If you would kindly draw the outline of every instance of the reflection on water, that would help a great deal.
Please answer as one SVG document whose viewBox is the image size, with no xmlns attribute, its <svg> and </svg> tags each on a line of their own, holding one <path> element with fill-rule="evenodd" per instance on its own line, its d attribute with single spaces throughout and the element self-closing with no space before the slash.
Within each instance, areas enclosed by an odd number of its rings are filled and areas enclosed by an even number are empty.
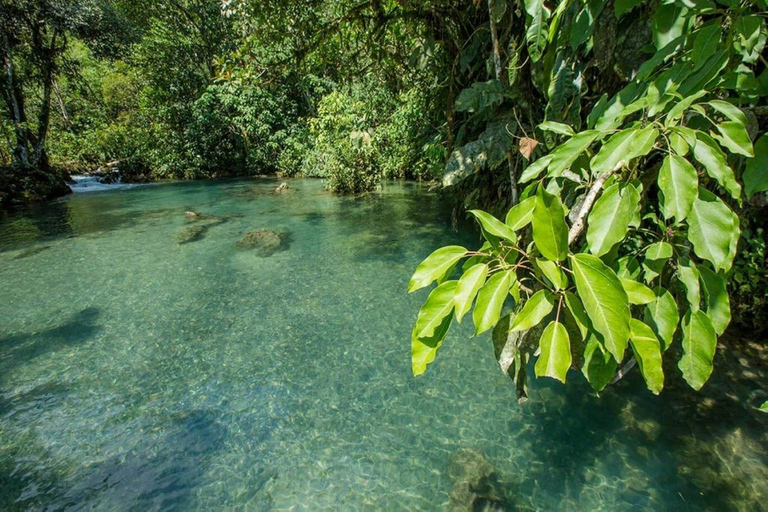
<svg viewBox="0 0 768 512">
<path fill-rule="evenodd" d="M 713 380 L 697 394 L 672 377 L 662 397 L 651 397 L 635 373 L 597 399 L 574 372 L 567 387 L 548 381 L 535 382 L 527 404 L 519 406 L 509 381 L 497 370 L 488 336 L 473 338 L 466 324 L 451 334 L 440 357 L 423 378 L 410 377 L 408 332 L 425 293 L 405 294 L 408 277 L 421 258 L 443 243 L 475 244 L 475 234 L 450 232 L 450 212 L 421 186 L 397 183 L 363 198 L 342 198 L 325 193 L 318 181 L 292 181 L 290 194 L 274 195 L 274 180 L 238 180 L 215 183 L 183 183 L 85 194 L 19 212 L 0 222 L 0 508 L 195 509 L 353 509 L 692 510 L 760 510 L 768 492 L 766 417 L 754 409 L 766 396 L 768 359 L 759 343 L 730 342 L 732 349 L 721 347 Z M 263 258 L 236 247 L 247 233 L 259 230 L 291 234 L 290 245 Z M 179 245 L 180 234 L 199 223 L 208 226 L 203 236 Z"/>
</svg>

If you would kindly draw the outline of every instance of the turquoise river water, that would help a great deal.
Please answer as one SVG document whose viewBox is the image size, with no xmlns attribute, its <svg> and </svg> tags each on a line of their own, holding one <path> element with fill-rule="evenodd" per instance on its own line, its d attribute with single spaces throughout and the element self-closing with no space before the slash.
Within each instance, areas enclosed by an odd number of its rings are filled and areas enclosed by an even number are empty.
<svg viewBox="0 0 768 512">
<path fill-rule="evenodd" d="M 382 191 L 357 199 L 329 195 L 318 181 L 293 181 L 288 192 L 273 195 L 276 181 L 265 179 L 167 184 L 76 194 L 59 201 L 14 213 L 0 220 L 0 509 L 93 510 L 428 510 L 486 508 L 517 510 L 762 510 L 768 498 L 767 416 L 756 411 L 768 386 L 761 343 L 744 342 L 727 357 L 721 354 L 713 380 L 698 394 L 684 388 L 670 365 L 668 389 L 658 398 L 646 391 L 635 372 L 598 398 L 591 394 L 579 373 L 572 370 L 567 388 L 551 380 L 534 382 L 528 403 L 518 405 L 511 382 L 498 371 L 489 336 L 472 337 L 468 324 L 453 330 L 435 364 L 419 379 L 410 375 L 410 330 L 426 290 L 408 296 L 405 285 L 418 262 L 442 243 L 476 243 L 475 235 L 450 229 L 450 212 L 425 187 L 407 183 L 387 184 Z M 279 251 L 266 255 L 235 246 L 246 232 L 267 228 L 285 234 Z"/>
</svg>

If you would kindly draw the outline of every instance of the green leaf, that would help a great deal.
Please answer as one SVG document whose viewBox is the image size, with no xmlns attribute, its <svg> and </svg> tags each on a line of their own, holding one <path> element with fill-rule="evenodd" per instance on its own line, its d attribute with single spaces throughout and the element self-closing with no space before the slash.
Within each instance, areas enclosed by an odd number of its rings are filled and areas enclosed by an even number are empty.
<svg viewBox="0 0 768 512">
<path fill-rule="evenodd" d="M 679 134 L 675 132 L 671 132 L 669 135 L 670 146 L 673 151 L 678 155 L 682 157 L 688 154 L 689 148 L 686 139 Z"/>
<path fill-rule="evenodd" d="M 739 108 L 732 104 L 722 100 L 713 100 L 707 103 L 718 112 L 722 114 L 732 121 L 740 124 L 746 127 L 748 123 L 746 116 Z"/>
<path fill-rule="evenodd" d="M 502 271 L 492 275 L 480 289 L 477 295 L 477 300 L 473 312 L 473 318 L 476 334 L 480 334 L 492 328 L 498 321 L 513 279 L 515 274 L 511 271 Z"/>
<path fill-rule="evenodd" d="M 551 159 L 548 167 L 549 169 L 548 176 L 553 177 L 558 177 L 566 170 L 570 168 L 575 161 L 594 141 L 599 136 L 601 132 L 594 130 L 586 130 L 575 135 L 570 139 L 559 146 L 550 153 Z"/>
<path fill-rule="evenodd" d="M 540 158 L 526 168 L 521 175 L 518 181 L 521 184 L 526 183 L 538 177 L 549 165 L 552 160 L 552 153 Z"/>
<path fill-rule="evenodd" d="M 555 262 L 543 259 L 537 259 L 536 263 L 542 273 L 552 284 L 558 291 L 567 287 L 567 279 L 564 272 L 561 269 Z"/>
<path fill-rule="evenodd" d="M 566 292 L 565 297 L 566 307 L 573 317 L 576 323 L 583 340 L 586 339 L 590 328 L 590 323 L 587 315 L 582 303 L 576 295 L 571 292 Z"/>
<path fill-rule="evenodd" d="M 617 364 L 613 357 L 608 351 L 603 348 L 601 344 L 594 335 L 588 337 L 584 352 L 584 362 L 582 368 L 582 373 L 593 388 L 598 393 L 604 389 L 611 381 L 616 371 Z"/>
<path fill-rule="evenodd" d="M 651 151 L 659 133 L 655 128 L 650 127 L 642 129 L 632 129 L 624 130 L 611 137 L 601 148 L 599 152 L 591 159 L 590 166 L 594 176 L 599 176 L 616 168 L 621 161 L 627 164 L 633 159 L 647 154 Z"/>
<path fill-rule="evenodd" d="M 646 306 L 644 317 L 645 323 L 651 326 L 658 338 L 662 341 L 663 347 L 663 352 L 667 350 L 671 344 L 679 321 L 679 313 L 677 305 L 671 294 L 663 288 L 658 287 L 653 290 L 656 297 L 655 301 Z"/>
<path fill-rule="evenodd" d="M 708 91 L 698 91 L 693 94 L 681 100 L 670 109 L 665 120 L 665 127 L 669 127 L 697 100 L 706 95 Z"/>
<path fill-rule="evenodd" d="M 434 281 L 443 278 L 467 252 L 466 248 L 458 246 L 447 246 L 439 249 L 430 254 L 416 269 L 408 285 L 408 293 L 430 285 Z"/>
<path fill-rule="evenodd" d="M 726 280 L 724 274 L 720 273 L 716 273 L 705 265 L 702 265 L 698 267 L 706 301 L 706 314 L 710 319 L 717 335 L 722 335 L 729 324 L 731 320 L 730 301 L 726 286 Z"/>
<path fill-rule="evenodd" d="M 726 121 L 715 126 L 721 136 L 712 135 L 720 144 L 728 149 L 733 153 L 740 154 L 749 157 L 753 157 L 754 153 L 751 141 L 744 125 L 738 122 Z"/>
<path fill-rule="evenodd" d="M 716 180 L 718 184 L 730 193 L 733 198 L 738 199 L 741 194 L 741 186 L 736 182 L 733 171 L 728 165 L 725 155 L 712 138 L 702 132 L 696 131 L 697 139 L 693 150 L 694 156 L 705 168 L 707 174 Z"/>
<path fill-rule="evenodd" d="M 613 267 L 616 273 L 619 278 L 637 279 L 639 277 L 641 270 L 640 264 L 636 258 L 632 256 L 624 256 L 615 261 Z"/>
<path fill-rule="evenodd" d="M 698 267 L 692 261 L 684 259 L 679 262 L 678 269 L 678 277 L 685 287 L 686 291 L 686 297 L 691 309 L 694 313 L 699 310 L 701 298 L 700 298 L 699 275 Z"/>
<path fill-rule="evenodd" d="M 766 413 L 768 413 L 768 401 L 765 401 L 759 408 L 760 411 Z"/>
<path fill-rule="evenodd" d="M 497 237 L 505 239 L 513 243 L 517 242 L 517 237 L 514 231 L 504 223 L 493 216 L 481 210 L 470 210 L 469 212 L 477 219 L 485 232 Z"/>
<path fill-rule="evenodd" d="M 738 43 L 739 49 L 743 48 L 746 53 L 751 53 L 759 42 L 762 23 L 762 21 L 759 16 L 754 15 L 752 16 L 744 16 L 736 19 L 735 26 L 737 37 L 737 39 L 733 42 Z"/>
<path fill-rule="evenodd" d="M 554 295 L 545 290 L 540 290 L 531 296 L 524 304 L 520 312 L 515 316 L 509 331 L 514 331 L 527 330 L 541 322 L 552 310 L 554 306 Z"/>
<path fill-rule="evenodd" d="M 722 29 L 719 22 L 711 25 L 705 26 L 697 31 L 691 55 L 691 59 L 697 67 L 702 65 L 719 47 Z"/>
<path fill-rule="evenodd" d="M 609 252 L 614 245 L 624 239 L 631 223 L 639 207 L 640 197 L 635 186 L 616 183 L 605 190 L 595 204 L 588 217 L 588 227 L 586 236 L 590 252 L 596 256 L 601 256 Z"/>
<path fill-rule="evenodd" d="M 551 121 L 545 121 L 537 126 L 540 130 L 554 133 L 564 135 L 571 136 L 575 135 L 575 131 L 568 125 L 562 123 Z"/>
<path fill-rule="evenodd" d="M 488 265 L 482 263 L 478 263 L 466 271 L 459 280 L 456 289 L 454 298 L 456 319 L 460 324 L 463 317 L 469 310 L 476 295 L 485 282 L 488 271 Z"/>
<path fill-rule="evenodd" d="M 473 82 L 471 86 L 460 93 L 455 103 L 455 110 L 459 112 L 469 112 L 480 113 L 490 111 L 503 102 L 504 98 L 504 88 L 502 83 L 497 80 L 490 80 L 486 82 Z"/>
<path fill-rule="evenodd" d="M 673 248 L 668 242 L 658 242 L 650 245 L 646 250 L 643 263 L 644 275 L 644 279 L 648 284 L 655 279 L 662 271 L 667 261 L 673 255 Z"/>
<path fill-rule="evenodd" d="M 614 272 L 597 257 L 587 254 L 577 254 L 572 257 L 572 267 L 576 288 L 594 328 L 598 333 L 602 335 L 604 344 L 617 361 L 621 361 L 627 346 L 630 331 L 629 324 L 630 315 L 628 299 L 619 279 Z"/>
<path fill-rule="evenodd" d="M 428 338 L 433 336 L 442 323 L 445 317 L 452 314 L 454 307 L 454 296 L 457 285 L 457 281 L 447 281 L 434 289 L 429 295 L 426 301 L 419 312 L 414 333 L 419 338 Z"/>
<path fill-rule="evenodd" d="M 506 223 L 512 230 L 517 231 L 528 225 L 532 220 L 536 199 L 534 195 L 525 199 L 510 209 L 506 217 Z"/>
<path fill-rule="evenodd" d="M 689 227 L 688 238 L 693 245 L 694 251 L 699 257 L 711 262 L 716 270 L 727 270 L 731 267 L 735 253 L 735 248 L 731 247 L 733 234 L 738 232 L 738 219 L 732 210 L 721 200 L 705 189 L 700 188 L 698 197 L 694 202 L 687 219 Z"/>
<path fill-rule="evenodd" d="M 633 9 L 637 6 L 642 4 L 642 0 L 616 0 L 614 3 L 614 14 L 617 20 L 618 19 L 625 14 Z"/>
<path fill-rule="evenodd" d="M 549 260 L 558 261 L 564 260 L 568 253 L 568 230 L 565 220 L 565 211 L 558 197 L 547 192 L 544 188 L 540 187 L 536 200 L 533 214 L 532 225 L 533 239 L 540 253 Z"/>
<path fill-rule="evenodd" d="M 695 313 L 688 312 L 683 319 L 683 354 L 678 364 L 685 380 L 693 389 L 698 390 L 705 384 L 714 369 L 712 364 L 716 350 L 717 339 L 715 331 L 710 320 L 702 310 Z"/>
<path fill-rule="evenodd" d="M 768 134 L 763 134 L 756 143 L 754 149 L 755 154 L 754 158 L 747 160 L 745 170 L 743 176 L 744 187 L 748 198 L 759 192 L 768 191 Z"/>
<path fill-rule="evenodd" d="M 685 29 L 687 18 L 687 9 L 676 5 L 672 3 L 667 4 L 661 4 L 657 9 L 653 21 L 653 33 L 654 44 L 657 49 L 661 49 L 678 37 L 682 35 Z"/>
<path fill-rule="evenodd" d="M 543 6 L 543 0 L 525 0 L 525 9 L 530 17 L 527 24 L 526 41 L 528 44 L 528 52 L 532 62 L 536 62 L 540 60 L 547 43 L 547 26 L 546 22 L 549 16 L 549 10 Z"/>
<path fill-rule="evenodd" d="M 448 332 L 453 317 L 449 315 L 444 318 L 442 323 L 432 336 L 425 338 L 419 338 L 416 334 L 416 327 L 412 334 L 412 371 L 415 377 L 425 372 L 427 365 L 434 361 L 437 352 L 441 346 Z"/>
<path fill-rule="evenodd" d="M 566 381 L 566 375 L 571 365 L 572 361 L 569 336 L 564 326 L 560 323 L 556 321 L 551 321 L 544 330 L 540 339 L 540 347 L 541 353 L 535 365 L 535 371 L 537 377 L 545 376 L 553 378 L 565 383 Z"/>
<path fill-rule="evenodd" d="M 654 333 L 649 326 L 639 320 L 633 318 L 630 323 L 631 327 L 631 332 L 630 343 L 641 372 L 649 390 L 658 395 L 663 388 L 664 382 L 664 376 L 662 368 L 662 360 L 659 341 Z"/>
<path fill-rule="evenodd" d="M 647 304 L 653 302 L 656 298 L 654 292 L 646 286 L 634 280 L 625 278 L 620 278 L 621 283 L 627 295 L 629 303 L 639 305 Z"/>
<path fill-rule="evenodd" d="M 663 242 L 657 242 L 649 245 L 645 252 L 646 258 L 654 260 L 664 260 L 670 258 L 673 254 L 673 248 L 669 243 L 661 241 Z"/>
<path fill-rule="evenodd" d="M 695 169 L 685 158 L 675 155 L 668 155 L 663 162 L 658 175 L 658 185 L 662 195 L 660 203 L 661 210 L 665 218 L 675 217 L 677 222 L 684 220 L 691 208 L 698 193 L 698 177 Z"/>
</svg>

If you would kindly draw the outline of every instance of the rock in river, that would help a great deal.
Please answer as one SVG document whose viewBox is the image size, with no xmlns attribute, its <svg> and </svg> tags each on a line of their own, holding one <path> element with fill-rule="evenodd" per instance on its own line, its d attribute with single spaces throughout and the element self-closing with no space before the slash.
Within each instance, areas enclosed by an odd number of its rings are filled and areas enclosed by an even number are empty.
<svg viewBox="0 0 768 512">
<path fill-rule="evenodd" d="M 286 250 L 290 243 L 289 234 L 266 229 L 260 229 L 246 233 L 244 236 L 236 245 L 237 249 L 254 250 L 257 256 L 263 257 L 267 257 L 279 251 Z"/>
</svg>

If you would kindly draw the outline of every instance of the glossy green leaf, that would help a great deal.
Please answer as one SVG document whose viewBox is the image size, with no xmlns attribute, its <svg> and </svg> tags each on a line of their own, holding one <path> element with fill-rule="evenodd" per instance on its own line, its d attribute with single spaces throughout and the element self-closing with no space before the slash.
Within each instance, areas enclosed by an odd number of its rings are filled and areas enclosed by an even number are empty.
<svg viewBox="0 0 768 512">
<path fill-rule="evenodd" d="M 565 211 L 558 197 L 549 193 L 541 187 L 536 197 L 532 221 L 533 239 L 540 253 L 549 260 L 558 261 L 564 260 L 568 253 L 568 230 L 565 220 Z"/>
<path fill-rule="evenodd" d="M 625 256 L 618 259 L 613 266 L 616 273 L 619 278 L 637 279 L 640 275 L 641 269 L 639 262 L 634 256 Z"/>
<path fill-rule="evenodd" d="M 677 222 L 684 220 L 691 208 L 698 194 L 698 177 L 695 169 L 685 158 L 675 155 L 668 155 L 663 162 L 658 174 L 658 185 L 662 195 L 660 202 L 661 211 L 666 219 L 674 217 Z"/>
<path fill-rule="evenodd" d="M 754 148 L 755 157 L 747 160 L 746 167 L 743 176 L 744 188 L 748 198 L 759 192 L 768 191 L 768 134 L 763 134 L 757 141 Z"/>
<path fill-rule="evenodd" d="M 479 263 L 466 270 L 457 283 L 454 299 L 456 320 L 460 323 L 465 315 L 469 310 L 479 290 L 485 282 L 488 271 L 488 264 Z"/>
<path fill-rule="evenodd" d="M 460 259 L 466 255 L 467 249 L 459 246 L 446 246 L 435 251 L 419 264 L 410 281 L 408 287 L 408 291 L 411 292 L 430 285 L 433 281 L 441 279 L 445 274 L 449 272 Z"/>
<path fill-rule="evenodd" d="M 662 260 L 670 258 L 673 254 L 673 248 L 669 243 L 661 241 L 663 242 L 657 242 L 649 245 L 645 252 L 646 258 L 654 260 Z"/>
<path fill-rule="evenodd" d="M 673 297 L 668 291 L 658 286 L 654 291 L 656 298 L 654 302 L 648 304 L 645 310 L 644 317 L 645 323 L 649 325 L 653 330 L 662 343 L 663 351 L 666 351 L 672 343 L 679 321 L 679 311 L 676 303 Z"/>
<path fill-rule="evenodd" d="M 750 157 L 754 156 L 754 152 L 751 141 L 744 125 L 738 122 L 730 121 L 726 121 L 715 126 L 720 135 L 713 135 L 714 138 L 722 145 L 734 153 Z"/>
<path fill-rule="evenodd" d="M 569 126 L 565 124 L 552 121 L 545 121 L 537 126 L 540 130 L 554 133 L 564 135 L 571 136 L 575 135 L 575 131 Z"/>
<path fill-rule="evenodd" d="M 662 368 L 662 360 L 659 341 L 651 328 L 641 321 L 633 318 L 630 323 L 631 327 L 631 331 L 630 344 L 644 379 L 649 390 L 655 394 L 659 394 L 663 388 L 664 382 L 664 376 Z"/>
<path fill-rule="evenodd" d="M 683 284 L 686 290 L 686 298 L 690 306 L 691 311 L 695 312 L 699 311 L 701 298 L 700 296 L 699 273 L 697 266 L 692 261 L 683 259 L 679 262 L 678 269 L 678 277 Z"/>
<path fill-rule="evenodd" d="M 588 130 L 577 134 L 559 146 L 550 154 L 551 158 L 548 168 L 548 176 L 553 177 L 560 176 L 565 170 L 569 169 L 576 160 L 595 140 L 601 133 L 595 130 Z"/>
<path fill-rule="evenodd" d="M 629 325 L 630 314 L 628 298 L 619 279 L 614 272 L 597 257 L 587 254 L 577 254 L 572 257 L 572 271 L 578 293 L 595 330 L 603 337 L 603 343 L 617 361 L 621 361 L 626 348 L 630 330 Z"/>
<path fill-rule="evenodd" d="M 727 117 L 731 121 L 736 122 L 746 127 L 748 123 L 746 116 L 739 108 L 731 103 L 721 100 L 713 100 L 708 102 L 708 105 L 712 107 L 713 109 Z"/>
<path fill-rule="evenodd" d="M 614 169 L 621 162 L 628 164 L 632 159 L 649 154 L 658 136 L 658 131 L 652 127 L 642 129 L 632 129 L 624 130 L 611 137 L 601 148 L 599 152 L 591 159 L 590 166 L 594 176 L 599 176 Z"/>
<path fill-rule="evenodd" d="M 543 274 L 557 290 L 561 290 L 567 288 L 567 279 L 565 274 L 559 266 L 554 262 L 543 259 L 536 260 L 536 264 Z"/>
<path fill-rule="evenodd" d="M 448 332 L 452 320 L 452 316 L 448 314 L 443 320 L 439 327 L 430 337 L 420 338 L 416 335 L 416 327 L 412 334 L 412 371 L 415 377 L 424 373 L 428 364 L 432 363 Z"/>
<path fill-rule="evenodd" d="M 540 339 L 540 354 L 535 366 L 535 372 L 537 377 L 545 376 L 553 378 L 565 383 L 566 381 L 566 375 L 571 365 L 572 361 L 569 336 L 564 326 L 560 323 L 556 321 L 551 321 L 544 330 Z"/>
<path fill-rule="evenodd" d="M 691 55 L 691 59 L 696 66 L 701 66 L 719 47 L 722 29 L 719 23 L 703 27 L 697 31 Z"/>
<path fill-rule="evenodd" d="M 521 175 L 518 181 L 521 184 L 526 183 L 538 177 L 549 165 L 552 160 L 552 153 L 540 158 L 528 166 Z"/>
<path fill-rule="evenodd" d="M 673 40 L 683 34 L 686 26 L 687 16 L 686 18 L 687 9 L 678 5 L 673 3 L 662 4 L 657 7 L 653 20 L 653 31 L 652 31 L 654 43 L 657 49 L 661 49 Z"/>
<path fill-rule="evenodd" d="M 534 294 L 524 303 L 523 307 L 514 318 L 510 330 L 513 331 L 527 330 L 540 323 L 552 310 L 554 306 L 554 295 L 545 290 L 540 290 Z"/>
<path fill-rule="evenodd" d="M 687 219 L 689 225 L 688 238 L 693 245 L 694 251 L 698 256 L 712 263 L 716 270 L 727 270 L 731 267 L 735 253 L 735 248 L 731 247 L 733 234 L 738 232 L 738 219 L 732 210 L 721 200 L 702 187 L 699 191 L 699 196 L 694 202 Z"/>
<path fill-rule="evenodd" d="M 419 338 L 428 338 L 433 336 L 436 331 L 443 322 L 444 318 L 452 314 L 454 307 L 454 296 L 457 285 L 457 281 L 447 281 L 434 289 L 429 295 L 426 301 L 419 312 L 414 333 Z"/>
<path fill-rule="evenodd" d="M 669 111 L 665 120 L 665 126 L 668 127 L 674 124 L 694 102 L 707 94 L 707 91 L 698 91 L 676 103 Z"/>
<path fill-rule="evenodd" d="M 707 173 L 718 182 L 718 184 L 730 193 L 732 197 L 739 198 L 741 193 L 741 186 L 736 182 L 733 171 L 728 165 L 725 155 L 712 138 L 702 132 L 696 132 L 697 138 L 693 151 L 694 156 L 704 167 Z"/>
<path fill-rule="evenodd" d="M 588 337 L 584 352 L 584 362 L 582 368 L 582 373 L 595 391 L 599 393 L 610 383 L 616 371 L 617 364 L 613 357 L 601 344 L 594 335 Z"/>
<path fill-rule="evenodd" d="M 624 239 L 631 223 L 639 207 L 640 197 L 634 186 L 617 183 L 606 189 L 595 203 L 593 208 L 588 217 L 588 227 L 586 236 L 590 252 L 597 256 L 601 256 L 609 252 L 614 245 Z"/>
<path fill-rule="evenodd" d="M 714 369 L 712 364 L 716 350 L 717 340 L 716 333 L 707 315 L 702 310 L 695 313 L 688 312 L 683 319 L 683 354 L 678 364 L 685 380 L 693 389 L 698 390 L 705 384 Z"/>
<path fill-rule="evenodd" d="M 627 295 L 630 304 L 641 305 L 647 304 L 653 302 L 656 298 L 654 292 L 649 288 L 643 284 L 632 279 L 620 278 L 621 283 Z"/>
<path fill-rule="evenodd" d="M 478 220 L 484 231 L 492 235 L 509 241 L 513 243 L 517 242 L 517 237 L 514 231 L 504 223 L 490 214 L 481 210 L 470 210 L 469 212 Z"/>
<path fill-rule="evenodd" d="M 510 209 L 506 217 L 506 223 L 512 230 L 517 231 L 523 228 L 532 221 L 536 198 L 534 196 L 524 199 Z"/>
<path fill-rule="evenodd" d="M 476 334 L 480 334 L 492 328 L 498 321 L 508 293 L 514 277 L 513 271 L 503 271 L 492 275 L 479 290 L 473 313 L 473 318 Z"/>
<path fill-rule="evenodd" d="M 730 301 L 726 286 L 726 277 L 721 273 L 716 273 L 707 266 L 702 264 L 698 268 L 703 290 L 705 295 L 706 313 L 710 319 L 717 335 L 722 335 L 729 324 L 731 319 Z"/>
</svg>

